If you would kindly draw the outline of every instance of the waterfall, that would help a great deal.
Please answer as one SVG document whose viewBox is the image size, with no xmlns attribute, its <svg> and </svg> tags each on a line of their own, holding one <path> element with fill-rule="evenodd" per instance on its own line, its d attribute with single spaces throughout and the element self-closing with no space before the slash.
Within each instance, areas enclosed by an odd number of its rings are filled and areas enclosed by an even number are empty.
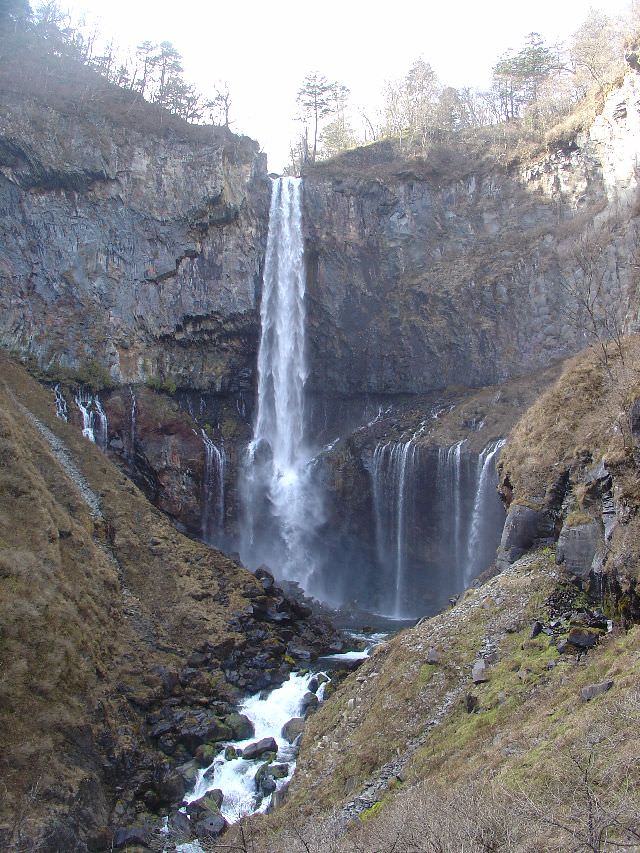
<svg viewBox="0 0 640 853">
<path fill-rule="evenodd" d="M 95 441 L 102 450 L 106 450 L 108 439 L 108 419 L 98 396 L 96 395 L 94 401 L 95 413 L 98 421 L 97 428 L 94 428 Z"/>
<path fill-rule="evenodd" d="M 449 446 L 434 448 L 419 444 L 419 431 L 408 441 L 380 441 L 375 447 L 368 467 L 371 479 L 373 523 L 378 580 L 372 597 L 386 614 L 399 618 L 417 615 L 442 606 L 451 596 L 464 590 L 494 559 L 504 521 L 504 512 L 496 491 L 495 459 L 505 440 L 493 441 L 479 454 L 469 452 L 466 439 Z"/>
<path fill-rule="evenodd" d="M 133 388 L 130 388 L 131 403 L 130 418 L 130 443 L 129 447 L 128 458 L 133 459 L 135 447 L 136 425 L 137 403 Z"/>
<path fill-rule="evenodd" d="M 205 431 L 200 430 L 205 452 L 205 460 L 203 484 L 203 496 L 201 520 L 201 534 L 204 541 L 209 544 L 219 544 L 224 531 L 224 481 L 226 458 L 224 448 L 218 448 Z"/>
<path fill-rule="evenodd" d="M 56 416 L 64 421 L 68 421 L 68 406 L 59 384 L 54 386 Z"/>
<path fill-rule="evenodd" d="M 496 490 L 495 458 L 505 443 L 504 438 L 490 444 L 482 451 L 478 458 L 475 495 L 468 539 L 467 556 L 464 581 L 466 586 L 487 566 L 495 552 L 495 547 L 487 546 L 487 533 L 494 528 L 491 522 L 491 509 L 498 501 Z"/>
<path fill-rule="evenodd" d="M 466 440 L 462 440 L 449 447 L 442 447 L 438 449 L 438 458 L 436 480 L 436 489 L 442 492 L 440 500 L 443 511 L 443 521 L 441 535 L 446 538 L 453 565 L 457 568 L 461 566 L 465 534 L 465 518 L 463 512 L 463 489 L 462 448 Z"/>
<path fill-rule="evenodd" d="M 393 617 L 400 618 L 406 615 L 407 581 L 407 561 L 409 541 L 414 527 L 415 516 L 414 512 L 416 485 L 415 471 L 418 454 L 414 439 L 404 442 L 379 443 L 374 450 L 371 470 L 373 497 L 377 559 L 393 589 Z"/>
<path fill-rule="evenodd" d="M 84 437 L 97 444 L 101 449 L 105 450 L 107 446 L 108 436 L 108 423 L 106 414 L 97 395 L 95 397 L 85 390 L 79 390 L 75 397 L 74 401 L 81 413 L 83 421 L 82 433 Z"/>
<path fill-rule="evenodd" d="M 301 207 L 302 181 L 295 178 L 279 178 L 273 182 L 261 307 L 261 335 L 258 357 L 257 414 L 244 468 L 242 490 L 245 513 L 245 528 L 243 532 L 243 558 L 251 565 L 266 560 L 279 575 L 306 585 L 313 571 L 312 551 L 314 535 L 321 521 L 321 505 L 311 482 L 310 461 L 313 455 L 307 445 L 305 433 L 304 387 L 307 376 L 305 356 L 305 278 Z"/>
</svg>

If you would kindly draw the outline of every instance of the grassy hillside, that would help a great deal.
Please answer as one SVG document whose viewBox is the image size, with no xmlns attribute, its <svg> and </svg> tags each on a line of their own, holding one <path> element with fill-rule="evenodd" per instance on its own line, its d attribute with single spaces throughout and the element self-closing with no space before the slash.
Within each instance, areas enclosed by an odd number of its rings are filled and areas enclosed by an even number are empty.
<svg viewBox="0 0 640 853">
<path fill-rule="evenodd" d="M 305 733 L 297 772 L 282 809 L 252 825 L 260 851 L 333 851 L 545 851 L 638 849 L 640 842 L 639 750 L 636 732 L 639 721 L 640 629 L 634 622 L 638 506 L 637 432 L 629 413 L 640 393 L 640 342 L 628 338 L 621 352 L 610 350 L 606 359 L 593 349 L 568 362 L 561 376 L 526 413 L 513 431 L 501 460 L 502 487 L 509 499 L 541 507 L 553 497 L 559 530 L 583 512 L 596 521 L 603 506 L 585 474 L 603 459 L 612 475 L 617 522 L 601 574 L 582 578 L 567 570 L 552 542 L 541 543 L 500 574 L 465 595 L 455 606 L 384 643 L 314 716 Z M 561 477 L 568 485 L 559 499 L 555 485 Z"/>
</svg>

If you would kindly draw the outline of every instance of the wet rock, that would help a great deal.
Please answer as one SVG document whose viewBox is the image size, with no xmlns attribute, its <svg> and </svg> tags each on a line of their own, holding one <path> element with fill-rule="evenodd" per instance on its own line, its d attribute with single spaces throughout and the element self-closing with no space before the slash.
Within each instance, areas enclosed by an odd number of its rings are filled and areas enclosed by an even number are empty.
<svg viewBox="0 0 640 853">
<path fill-rule="evenodd" d="M 281 806 L 284 803 L 289 785 L 289 782 L 282 787 L 278 790 L 273 793 L 270 807 L 270 811 Z"/>
<path fill-rule="evenodd" d="M 253 724 L 245 714 L 234 713 L 224 717 L 224 723 L 231 729 L 232 735 L 232 739 L 237 740 L 245 740 L 251 738 L 255 733 L 255 728 Z"/>
<path fill-rule="evenodd" d="M 227 821 L 219 814 L 213 814 L 199 821 L 195 824 L 195 832 L 198 838 L 202 841 L 209 839 L 215 839 L 225 831 L 227 827 Z"/>
<path fill-rule="evenodd" d="M 235 747 L 230 745 L 225 747 L 224 754 L 225 760 L 228 761 L 235 760 L 238 756 L 238 752 Z"/>
<path fill-rule="evenodd" d="M 197 800 L 190 803 L 186 806 L 186 811 L 192 821 L 197 822 L 209 816 L 218 814 L 223 801 L 223 792 L 219 789 L 213 789 Z"/>
<path fill-rule="evenodd" d="M 148 827 L 140 826 L 124 827 L 116 829 L 113 835 L 113 849 L 120 849 L 137 845 L 137 846 L 148 847 L 151 840 L 151 833 Z"/>
<path fill-rule="evenodd" d="M 195 760 L 201 768 L 210 766 L 219 753 L 221 748 L 218 744 L 203 744 L 196 749 L 195 756 Z"/>
<path fill-rule="evenodd" d="M 232 732 L 229 726 L 225 724 L 217 717 L 204 715 L 199 721 L 194 718 L 187 718 L 178 733 L 178 739 L 190 753 L 194 754 L 199 746 L 208 743 L 217 741 L 230 740 L 232 737 Z"/>
<path fill-rule="evenodd" d="M 181 841 L 189 841 L 193 836 L 193 825 L 188 816 L 183 812 L 176 810 L 169 814 L 167 826 L 170 836 Z"/>
<path fill-rule="evenodd" d="M 614 680 L 607 680 L 602 682 L 593 684 L 586 686 L 581 689 L 581 698 L 583 702 L 588 702 L 597 697 L 607 692 L 614 686 Z"/>
<path fill-rule="evenodd" d="M 301 717 L 291 718 L 283 727 L 281 734 L 289 743 L 293 743 L 301 735 L 304 730 L 305 724 L 305 720 Z"/>
<path fill-rule="evenodd" d="M 306 692 L 302 698 L 301 703 L 301 711 L 304 716 L 306 716 L 314 711 L 318 708 L 319 704 L 319 699 L 315 694 L 311 692 Z"/>
<path fill-rule="evenodd" d="M 243 749 L 243 758 L 247 760 L 254 760 L 269 752 L 277 753 L 278 748 L 275 739 L 272 737 L 268 737 L 248 745 Z"/>
</svg>

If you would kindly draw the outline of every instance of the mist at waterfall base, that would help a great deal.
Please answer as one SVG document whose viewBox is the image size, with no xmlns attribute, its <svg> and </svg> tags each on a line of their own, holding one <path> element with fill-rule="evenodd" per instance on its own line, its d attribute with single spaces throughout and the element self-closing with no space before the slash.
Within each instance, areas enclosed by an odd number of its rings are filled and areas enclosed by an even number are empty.
<svg viewBox="0 0 640 853">
<path fill-rule="evenodd" d="M 261 334 L 258 357 L 257 399 L 253 434 L 241 473 L 240 492 L 243 506 L 240 551 L 244 563 L 254 569 L 265 563 L 279 580 L 297 581 L 305 592 L 335 606 L 375 612 L 400 620 L 436 612 L 492 562 L 505 516 L 496 492 L 495 457 L 502 443 L 494 441 L 480 454 L 468 452 L 463 441 L 447 449 L 419 445 L 414 438 L 378 443 L 362 461 L 369 477 L 362 516 L 352 530 L 347 507 L 331 506 L 333 497 L 326 487 L 329 449 L 320 447 L 320 434 L 326 439 L 327 412 L 323 411 L 324 430 L 319 427 L 317 394 L 310 407 L 307 388 L 304 243 L 302 221 L 302 180 L 286 177 L 273 182 L 260 314 Z M 339 435 L 346 435 L 354 414 L 345 412 Z M 366 425 L 369 405 L 367 400 L 360 425 Z"/>
</svg>

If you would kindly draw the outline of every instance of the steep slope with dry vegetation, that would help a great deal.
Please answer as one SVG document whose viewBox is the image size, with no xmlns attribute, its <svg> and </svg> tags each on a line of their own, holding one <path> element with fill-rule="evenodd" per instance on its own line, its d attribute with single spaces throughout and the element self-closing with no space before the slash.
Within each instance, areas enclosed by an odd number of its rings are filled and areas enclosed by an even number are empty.
<svg viewBox="0 0 640 853">
<path fill-rule="evenodd" d="M 289 638 L 313 647 L 323 643 L 323 624 L 294 612 L 275 589 L 268 593 L 254 576 L 218 552 L 182 536 L 106 458 L 74 428 L 55 418 L 52 392 L 40 386 L 20 367 L 3 356 L 0 363 L 2 465 L 0 472 L 0 728 L 1 775 L 0 838 L 8 849 L 65 851 L 109 848 L 112 830 L 180 802 L 186 785 L 174 768 L 216 736 L 211 726 L 220 725 L 243 691 L 280 683 L 289 673 L 284 658 Z M 164 720 L 163 738 L 153 725 Z"/>
</svg>

